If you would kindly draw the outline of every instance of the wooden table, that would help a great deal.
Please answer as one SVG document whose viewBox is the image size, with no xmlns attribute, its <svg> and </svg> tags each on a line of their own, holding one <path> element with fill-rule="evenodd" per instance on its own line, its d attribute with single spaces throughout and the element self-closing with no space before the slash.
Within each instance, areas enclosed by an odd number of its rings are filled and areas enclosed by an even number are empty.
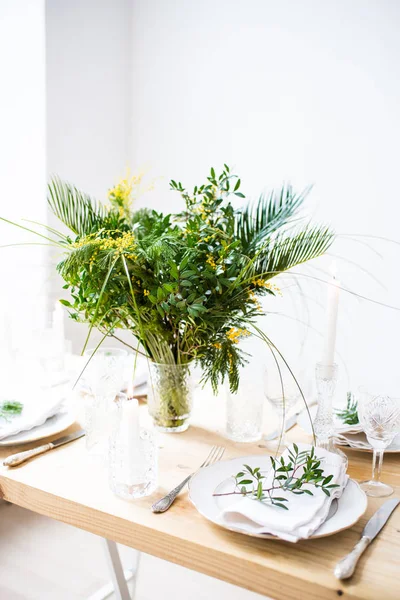
<svg viewBox="0 0 400 600">
<path fill-rule="evenodd" d="M 355 575 L 349 582 L 339 582 L 332 574 L 334 564 L 355 545 L 366 522 L 383 500 L 369 499 L 367 514 L 353 527 L 330 537 L 293 544 L 277 541 L 261 540 L 229 532 L 206 521 L 195 509 L 184 492 L 166 514 L 154 515 L 149 508 L 155 500 L 176 485 L 206 457 L 211 446 L 217 444 L 226 446 L 225 458 L 254 454 L 263 454 L 267 451 L 258 444 L 234 444 L 223 436 L 224 423 L 221 399 L 212 398 L 203 391 L 198 399 L 192 426 L 186 433 L 160 435 L 160 485 L 156 495 L 133 502 L 126 502 L 114 496 L 108 488 L 106 469 L 97 459 L 86 452 L 84 438 L 52 451 L 14 469 L 0 468 L 0 496 L 10 502 L 153 555 L 279 600 L 330 599 L 337 598 L 398 600 L 400 596 L 400 510 L 395 511 L 387 525 L 361 559 Z M 369 478 L 372 454 L 349 451 L 349 474 L 357 480 Z M 384 461 L 383 479 L 396 487 L 396 494 L 400 496 L 400 455 L 387 454 Z M 290 438 L 305 441 L 309 439 L 298 427 L 290 432 Z M 3 447 L 0 451 L 0 460 L 11 452 Z M 274 429 L 271 420 L 267 429 Z M 143 414 L 148 410 L 143 406 Z"/>
</svg>

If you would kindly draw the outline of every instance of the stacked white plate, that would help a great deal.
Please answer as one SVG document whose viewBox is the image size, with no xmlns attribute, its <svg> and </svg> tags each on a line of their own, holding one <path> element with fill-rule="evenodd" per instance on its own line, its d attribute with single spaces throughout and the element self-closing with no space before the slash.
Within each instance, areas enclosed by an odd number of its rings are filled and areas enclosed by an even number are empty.
<svg viewBox="0 0 400 600">
<path fill-rule="evenodd" d="M 258 467 L 266 470 L 270 468 L 270 460 L 268 455 L 256 455 L 218 462 L 208 467 L 200 469 L 189 483 L 189 498 L 203 517 L 215 524 L 226 529 L 254 537 L 265 539 L 278 539 L 277 537 L 263 533 L 253 533 L 251 526 L 246 526 L 246 522 L 234 525 L 223 519 L 221 515 L 226 508 L 232 506 L 232 502 L 240 502 L 241 496 L 232 501 L 232 496 L 214 495 L 232 491 L 233 480 L 232 475 L 240 471 L 245 463 L 253 468 Z M 364 513 L 367 507 L 367 499 L 365 494 L 354 480 L 349 479 L 341 497 L 332 504 L 332 510 L 325 521 L 309 539 L 328 536 L 353 526 Z"/>
<path fill-rule="evenodd" d="M 17 400 L 23 404 L 22 414 L 7 417 L 7 419 L 0 418 L 0 446 L 10 446 L 28 443 L 48 437 L 63 431 L 75 422 L 75 413 L 69 409 L 61 388 L 30 390 L 24 394 L 20 393 L 15 397 L 0 398 L 0 402 L 7 400 Z"/>
<path fill-rule="evenodd" d="M 337 444 L 344 447 L 350 447 L 357 450 L 371 452 L 372 448 L 367 439 L 365 434 L 362 429 L 361 425 L 347 425 L 338 417 L 334 411 L 335 440 Z M 305 408 L 298 416 L 297 424 L 307 433 L 312 434 L 312 428 L 309 415 Z M 385 451 L 395 453 L 400 452 L 400 436 L 399 434 Z M 314 422 L 318 408 L 315 405 L 309 408 L 311 418 Z M 343 409 L 344 405 L 335 407 L 338 409 Z"/>
</svg>

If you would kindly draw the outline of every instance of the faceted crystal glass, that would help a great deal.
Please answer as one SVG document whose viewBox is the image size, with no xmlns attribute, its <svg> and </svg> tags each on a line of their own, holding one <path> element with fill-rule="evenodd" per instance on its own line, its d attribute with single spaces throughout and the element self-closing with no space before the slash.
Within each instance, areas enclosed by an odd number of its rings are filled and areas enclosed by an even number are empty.
<svg viewBox="0 0 400 600">
<path fill-rule="evenodd" d="M 193 381 L 190 364 L 160 364 L 151 362 L 149 366 L 150 374 L 148 397 L 148 404 L 149 412 L 153 419 L 156 429 L 163 432 L 177 433 L 185 431 L 189 426 L 189 421 L 192 409 L 193 393 Z"/>
<path fill-rule="evenodd" d="M 361 388 L 358 395 L 358 409 L 359 421 L 363 428 L 369 442 L 373 449 L 373 457 L 372 476 L 370 480 L 362 482 L 360 485 L 367 495 L 377 497 L 383 497 L 393 494 L 393 489 L 390 485 L 380 482 L 384 451 L 392 442 L 394 438 L 400 431 L 400 398 L 397 398 L 384 395 L 377 395 Z"/>
<path fill-rule="evenodd" d="M 96 352 L 92 349 L 85 351 L 86 366 L 82 378 L 82 385 L 85 391 L 84 396 L 85 411 L 84 426 L 86 433 L 86 446 L 88 450 L 106 457 L 109 437 L 111 432 L 111 422 L 116 409 L 115 400 L 123 384 L 124 376 L 128 354 L 125 350 L 112 348 L 99 348 Z"/>
<path fill-rule="evenodd" d="M 113 423 L 113 430 L 109 442 L 109 484 L 112 491 L 123 499 L 130 500 L 147 496 L 153 493 L 157 487 L 158 475 L 158 449 L 153 431 L 141 428 L 138 423 L 135 429 L 131 428 L 131 424 L 122 422 L 124 411 L 124 404 L 131 401 L 124 395 L 120 395 L 117 404 L 117 415 Z"/>
</svg>

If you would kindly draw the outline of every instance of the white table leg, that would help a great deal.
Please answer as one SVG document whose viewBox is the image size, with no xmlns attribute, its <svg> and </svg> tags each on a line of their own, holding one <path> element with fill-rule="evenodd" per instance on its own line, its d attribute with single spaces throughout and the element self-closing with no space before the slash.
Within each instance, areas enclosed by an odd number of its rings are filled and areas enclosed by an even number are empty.
<svg viewBox="0 0 400 600">
<path fill-rule="evenodd" d="M 107 539 L 103 539 L 106 557 L 111 577 L 111 582 L 105 585 L 94 594 L 87 600 L 103 600 L 115 592 L 116 600 L 133 600 L 135 592 L 137 574 L 140 557 L 140 552 L 134 551 L 136 556 L 133 564 L 131 568 L 124 571 L 122 565 L 117 546 L 115 542 Z M 127 583 L 128 580 L 133 580 L 133 589 L 132 596 L 130 595 Z"/>
</svg>

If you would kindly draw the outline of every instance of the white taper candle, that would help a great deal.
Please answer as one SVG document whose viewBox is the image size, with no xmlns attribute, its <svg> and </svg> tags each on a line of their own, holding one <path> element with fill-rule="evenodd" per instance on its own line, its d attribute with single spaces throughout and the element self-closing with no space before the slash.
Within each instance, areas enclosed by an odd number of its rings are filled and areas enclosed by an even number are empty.
<svg viewBox="0 0 400 600">
<path fill-rule="evenodd" d="M 326 320 L 326 327 L 324 337 L 323 349 L 322 364 L 327 365 L 333 365 L 335 361 L 335 350 L 337 327 L 338 310 L 340 290 L 340 283 L 333 274 L 328 284 L 327 297 Z"/>
</svg>

